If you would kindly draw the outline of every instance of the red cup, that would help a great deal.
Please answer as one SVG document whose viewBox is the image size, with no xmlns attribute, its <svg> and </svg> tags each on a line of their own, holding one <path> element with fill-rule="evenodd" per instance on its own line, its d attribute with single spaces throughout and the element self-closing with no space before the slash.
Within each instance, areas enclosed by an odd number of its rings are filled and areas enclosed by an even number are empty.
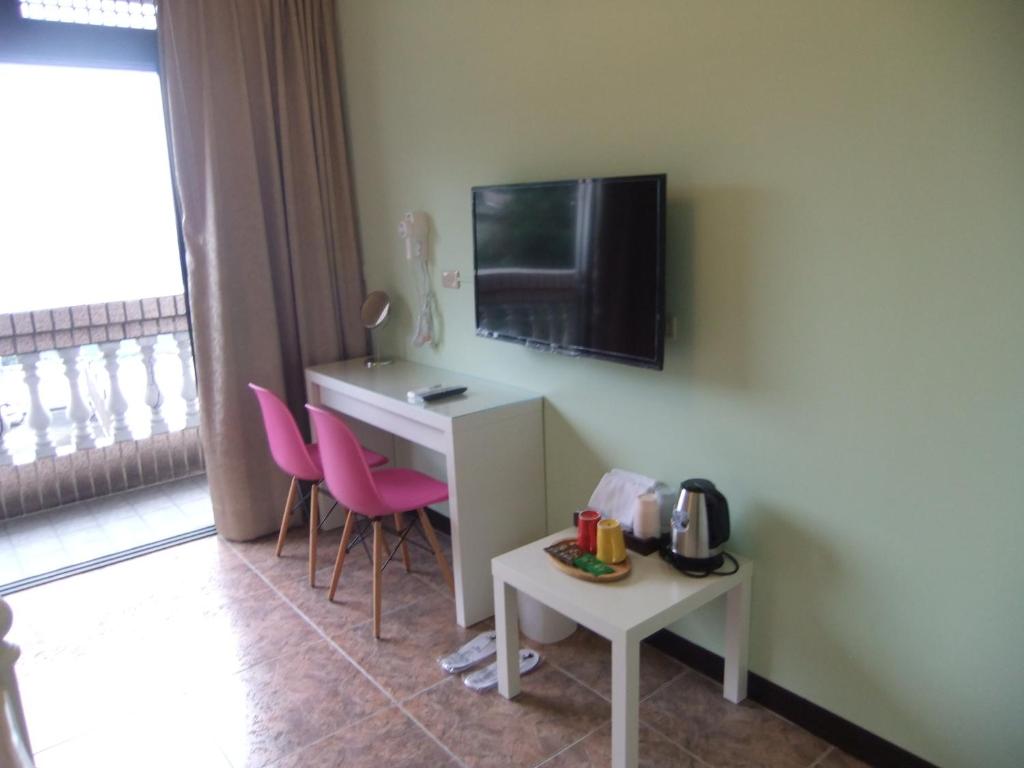
<svg viewBox="0 0 1024 768">
<path fill-rule="evenodd" d="M 578 517 L 578 528 L 577 545 L 584 551 L 595 555 L 597 548 L 597 524 L 601 517 L 599 512 L 591 509 L 581 511 Z"/>
</svg>

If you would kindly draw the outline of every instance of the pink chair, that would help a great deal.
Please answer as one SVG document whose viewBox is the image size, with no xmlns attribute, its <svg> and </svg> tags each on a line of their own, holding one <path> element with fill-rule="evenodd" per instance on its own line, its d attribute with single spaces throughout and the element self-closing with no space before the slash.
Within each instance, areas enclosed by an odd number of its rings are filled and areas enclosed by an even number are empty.
<svg viewBox="0 0 1024 768">
<path fill-rule="evenodd" d="M 297 507 L 306 501 L 305 494 L 296 504 L 296 498 L 299 494 L 299 480 L 312 483 L 310 494 L 309 573 L 309 584 L 314 587 L 317 558 L 317 540 L 320 523 L 319 504 L 319 484 L 324 478 L 319 448 L 316 444 L 306 444 L 292 414 L 282 400 L 269 390 L 250 382 L 249 386 L 255 394 L 261 409 L 270 451 L 277 465 L 292 478 L 284 510 L 275 553 L 280 557 L 292 514 Z M 368 466 L 377 466 L 387 463 L 387 457 L 360 447 Z"/>
<path fill-rule="evenodd" d="M 402 527 L 402 513 L 416 509 L 419 522 L 449 588 L 454 592 L 452 574 L 424 508 L 430 504 L 448 500 L 447 485 L 417 471 L 403 468 L 385 469 L 372 473 L 355 436 L 336 414 L 307 404 L 317 434 L 322 454 L 326 486 L 337 501 L 348 510 L 329 591 L 329 599 L 333 600 L 341 573 L 355 516 L 359 515 L 370 518 L 373 528 L 373 633 L 375 638 L 380 638 L 381 590 L 381 576 L 384 542 L 381 518 L 393 516 L 397 527 L 407 572 L 410 567 L 405 539 L 415 522 L 407 528 Z"/>
</svg>

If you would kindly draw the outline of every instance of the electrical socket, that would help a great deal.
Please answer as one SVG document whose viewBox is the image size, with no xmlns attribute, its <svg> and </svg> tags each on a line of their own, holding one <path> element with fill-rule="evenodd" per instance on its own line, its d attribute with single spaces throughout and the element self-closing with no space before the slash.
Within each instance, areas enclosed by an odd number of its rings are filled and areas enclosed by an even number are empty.
<svg viewBox="0 0 1024 768">
<path fill-rule="evenodd" d="M 442 283 L 443 287 L 453 289 L 459 289 L 461 285 L 460 274 L 459 270 L 450 270 L 442 272 Z"/>
</svg>

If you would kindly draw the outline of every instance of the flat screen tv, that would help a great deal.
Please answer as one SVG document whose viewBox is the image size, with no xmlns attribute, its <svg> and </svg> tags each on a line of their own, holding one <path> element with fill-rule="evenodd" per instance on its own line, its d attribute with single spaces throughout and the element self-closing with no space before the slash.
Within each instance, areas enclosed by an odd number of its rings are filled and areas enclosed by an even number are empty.
<svg viewBox="0 0 1024 768">
<path fill-rule="evenodd" d="M 664 292 L 665 174 L 473 187 L 474 266 L 477 335 L 523 344 L 529 347 L 659 369 L 663 366 L 664 332 Z"/>
</svg>

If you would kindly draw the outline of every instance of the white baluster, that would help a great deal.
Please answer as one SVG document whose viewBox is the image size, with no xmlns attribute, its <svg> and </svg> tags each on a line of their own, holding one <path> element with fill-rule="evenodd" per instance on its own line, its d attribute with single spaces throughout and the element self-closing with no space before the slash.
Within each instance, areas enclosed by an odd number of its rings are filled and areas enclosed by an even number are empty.
<svg viewBox="0 0 1024 768">
<path fill-rule="evenodd" d="M 155 352 L 154 348 L 157 341 L 156 335 L 137 339 L 141 348 L 147 379 L 147 385 L 145 401 L 151 410 L 151 434 L 168 432 L 168 426 L 162 413 L 163 396 L 159 388 L 155 374 Z"/>
<path fill-rule="evenodd" d="M 90 430 L 89 421 L 92 415 L 92 411 L 83 398 L 80 383 L 79 359 L 80 348 L 74 347 L 57 350 L 65 365 L 65 374 L 69 384 L 70 392 L 68 415 L 74 424 L 73 437 L 74 446 L 78 450 L 95 447 L 95 440 Z"/>
<path fill-rule="evenodd" d="M 12 612 L 8 604 L 0 597 L 0 764 L 14 768 L 31 768 L 33 763 L 30 757 L 32 752 L 20 697 L 14 666 L 20 656 L 20 648 L 6 640 L 6 636 L 12 625 Z"/>
<path fill-rule="evenodd" d="M 113 434 L 115 442 L 133 439 L 126 420 L 127 402 L 121 390 L 119 382 L 119 360 L 118 351 L 122 345 L 120 341 L 101 343 L 100 348 L 104 356 L 104 364 L 110 380 L 107 408 L 113 424 Z"/>
<path fill-rule="evenodd" d="M 40 353 L 29 353 L 18 356 L 24 367 L 24 378 L 29 390 L 30 400 L 30 409 L 28 423 L 36 435 L 35 455 L 37 459 L 56 455 L 56 449 L 49 435 L 49 427 L 51 423 L 51 417 L 49 412 L 42 402 L 40 391 Z"/>
<path fill-rule="evenodd" d="M 14 462 L 6 444 L 6 436 L 10 428 L 10 426 L 5 417 L 1 408 L 0 411 L 0 466 L 8 465 Z"/>
<path fill-rule="evenodd" d="M 182 372 L 182 382 L 181 395 L 185 402 L 185 409 L 186 427 L 198 426 L 199 420 L 199 414 L 196 383 L 193 368 L 192 348 L 188 331 L 174 334 L 178 349 Z"/>
</svg>

